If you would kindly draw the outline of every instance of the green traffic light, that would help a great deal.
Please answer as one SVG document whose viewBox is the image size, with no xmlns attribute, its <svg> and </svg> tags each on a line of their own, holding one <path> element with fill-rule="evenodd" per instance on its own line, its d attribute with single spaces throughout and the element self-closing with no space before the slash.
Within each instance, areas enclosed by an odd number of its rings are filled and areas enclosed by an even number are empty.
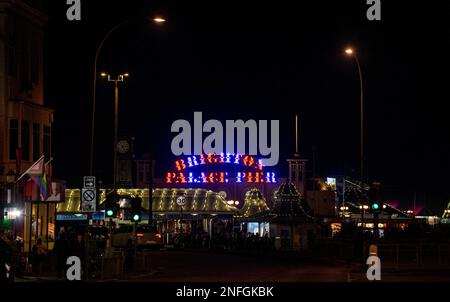
<svg viewBox="0 0 450 302">
<path fill-rule="evenodd" d="M 113 211 L 111 210 L 107 210 L 106 214 L 108 215 L 106 216 L 112 216 L 113 215 Z"/>
<path fill-rule="evenodd" d="M 374 210 L 378 210 L 379 209 L 379 205 L 377 203 L 373 203 L 375 204 L 372 204 L 372 209 Z"/>
<path fill-rule="evenodd" d="M 138 214 L 135 214 L 133 217 L 133 219 L 134 221 L 138 221 L 139 219 L 140 218 Z"/>
</svg>

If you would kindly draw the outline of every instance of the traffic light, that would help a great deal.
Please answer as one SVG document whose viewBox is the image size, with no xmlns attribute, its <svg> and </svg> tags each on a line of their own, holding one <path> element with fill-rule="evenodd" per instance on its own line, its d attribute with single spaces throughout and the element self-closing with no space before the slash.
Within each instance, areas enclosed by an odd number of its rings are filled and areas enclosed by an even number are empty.
<svg viewBox="0 0 450 302">
<path fill-rule="evenodd" d="M 105 218 L 116 218 L 117 214 L 117 203 L 113 202 L 115 201 L 111 199 L 106 199 L 105 202 Z"/>
<path fill-rule="evenodd" d="M 374 213 L 375 212 L 379 211 L 380 207 L 380 204 L 378 202 L 374 202 L 372 203 L 371 204 L 371 209 Z"/>
<path fill-rule="evenodd" d="M 130 218 L 131 216 L 131 221 L 136 222 L 140 222 L 141 220 L 141 202 L 142 202 L 141 198 L 132 198 L 131 201 L 131 213 Z"/>
<path fill-rule="evenodd" d="M 105 212 L 105 216 L 108 217 L 114 217 L 115 215 L 114 216 L 114 211 L 111 209 L 107 209 Z"/>
<path fill-rule="evenodd" d="M 377 182 L 373 182 L 368 192 L 368 196 L 370 204 L 370 211 L 373 213 L 380 213 L 382 209 L 381 187 L 381 184 Z"/>
</svg>

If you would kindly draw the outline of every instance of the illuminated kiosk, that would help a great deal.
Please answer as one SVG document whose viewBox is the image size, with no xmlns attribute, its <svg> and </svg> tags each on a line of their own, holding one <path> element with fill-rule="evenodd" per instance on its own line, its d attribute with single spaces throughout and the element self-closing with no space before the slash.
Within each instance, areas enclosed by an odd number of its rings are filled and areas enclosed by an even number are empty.
<svg viewBox="0 0 450 302">
<path fill-rule="evenodd" d="M 166 173 L 163 182 L 154 183 L 154 188 L 152 192 L 152 218 L 157 224 L 159 230 L 166 234 L 207 232 L 211 238 L 213 234 L 232 227 L 234 216 L 238 215 L 238 210 L 235 205 L 242 204 L 247 192 L 255 187 L 265 199 L 269 201 L 277 185 L 276 173 L 263 168 L 261 161 L 249 155 L 231 154 L 203 154 L 180 158 L 175 161 L 173 170 Z M 76 220 L 81 219 L 86 220 L 88 215 L 80 215 L 80 194 L 79 189 L 67 190 L 66 202 L 59 206 L 60 217 Z M 138 197 L 142 199 L 142 221 L 148 221 L 149 198 L 148 189 L 122 189 L 117 190 L 118 200 Z M 120 223 L 130 223 L 126 218 L 126 209 L 119 206 L 117 216 L 113 219 L 115 224 Z M 106 192 L 103 188 L 99 193 L 100 198 L 98 210 L 104 210 L 103 204 L 106 198 Z M 176 201 L 179 196 L 184 196 L 186 201 L 182 210 Z M 101 217 L 102 213 L 96 212 L 92 217 Z M 93 222 L 103 223 L 104 217 Z"/>
<path fill-rule="evenodd" d="M 441 223 L 450 223 L 450 201 L 447 205 L 446 209 L 444 211 L 442 216 Z"/>
<path fill-rule="evenodd" d="M 270 233 L 269 225 L 268 221 L 270 220 L 269 213 L 270 215 L 270 209 L 261 193 L 256 187 L 247 192 L 243 205 L 239 212 L 239 215 L 235 217 L 236 220 L 239 224 L 240 230 L 249 233 L 258 234 L 259 236 L 263 236 Z"/>
<path fill-rule="evenodd" d="M 309 208 L 303 199 L 303 197 L 297 190 L 293 183 L 288 181 L 283 183 L 276 192 L 274 198 L 274 206 L 271 213 L 273 217 L 270 221 L 270 232 L 271 236 L 275 237 L 275 249 L 287 249 L 300 250 L 308 248 L 309 241 L 313 239 L 315 229 L 314 218 L 309 213 Z"/>
<path fill-rule="evenodd" d="M 238 209 L 226 202 L 222 194 L 201 188 L 197 189 L 191 188 L 177 188 L 173 189 L 167 188 L 154 188 L 152 196 L 152 205 L 153 217 L 157 224 L 160 231 L 166 236 L 165 241 L 169 237 L 177 233 L 182 229 L 183 233 L 188 233 L 192 231 L 200 231 L 207 232 L 211 238 L 213 236 L 214 220 L 222 219 L 232 221 L 234 215 L 238 214 Z M 149 189 L 118 189 L 117 192 L 119 204 L 117 217 L 113 218 L 114 224 L 131 223 L 126 219 L 125 208 L 120 206 L 121 200 L 136 197 L 141 198 L 143 211 L 142 216 L 142 223 L 148 222 L 149 196 Z M 66 189 L 66 202 L 58 204 L 58 216 L 69 220 L 88 223 L 86 214 L 80 214 L 80 189 Z M 105 208 L 103 206 L 106 199 L 106 189 L 100 189 L 100 196 L 99 209 Z M 180 206 L 176 202 L 177 196 L 184 196 L 186 202 L 181 213 Z M 95 213 L 92 217 L 99 217 L 97 223 L 104 224 L 104 211 Z M 69 226 L 68 221 L 60 222 L 59 227 L 65 225 Z"/>
</svg>

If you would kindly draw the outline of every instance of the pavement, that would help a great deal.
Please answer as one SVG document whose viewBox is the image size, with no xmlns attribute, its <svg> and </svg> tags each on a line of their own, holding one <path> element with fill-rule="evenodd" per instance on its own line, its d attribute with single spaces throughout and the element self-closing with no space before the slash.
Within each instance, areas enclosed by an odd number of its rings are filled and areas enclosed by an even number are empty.
<svg viewBox="0 0 450 302">
<path fill-rule="evenodd" d="M 88 282 L 369 282 L 366 277 L 366 269 L 361 267 L 361 264 L 335 261 L 331 259 L 316 259 L 311 256 L 300 256 L 295 253 L 274 253 L 264 254 L 256 252 L 249 252 L 241 253 L 233 251 L 186 250 L 163 250 L 150 252 L 150 272 L 126 274 L 121 278 L 97 279 L 89 279 Z M 447 267 L 417 268 L 407 268 L 381 267 L 382 282 L 450 282 L 450 271 Z M 65 282 L 52 275 L 46 275 L 39 277 L 28 276 L 16 279 L 17 282 Z"/>
<path fill-rule="evenodd" d="M 348 269 L 346 265 L 313 262 L 309 259 L 300 259 L 296 257 L 282 257 L 272 254 L 243 254 L 223 252 L 180 250 L 174 251 L 162 251 L 156 252 L 151 264 L 154 269 L 154 273 L 148 277 L 137 278 L 132 281 L 146 281 L 163 282 L 167 281 L 178 282 L 300 282 L 304 281 L 311 282 L 348 282 Z"/>
</svg>

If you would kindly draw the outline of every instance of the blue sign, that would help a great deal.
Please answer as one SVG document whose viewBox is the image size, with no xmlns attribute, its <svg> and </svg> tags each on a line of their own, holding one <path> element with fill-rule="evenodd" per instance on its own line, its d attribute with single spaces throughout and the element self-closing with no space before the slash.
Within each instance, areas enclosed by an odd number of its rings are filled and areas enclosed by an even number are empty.
<svg viewBox="0 0 450 302">
<path fill-rule="evenodd" d="M 95 220 L 104 220 L 105 216 L 105 212 L 104 211 L 100 211 L 98 212 L 94 212 L 92 215 L 92 219 Z"/>
<path fill-rule="evenodd" d="M 78 221 L 87 220 L 88 218 L 87 214 L 57 214 L 56 220 L 61 221 Z"/>
</svg>

